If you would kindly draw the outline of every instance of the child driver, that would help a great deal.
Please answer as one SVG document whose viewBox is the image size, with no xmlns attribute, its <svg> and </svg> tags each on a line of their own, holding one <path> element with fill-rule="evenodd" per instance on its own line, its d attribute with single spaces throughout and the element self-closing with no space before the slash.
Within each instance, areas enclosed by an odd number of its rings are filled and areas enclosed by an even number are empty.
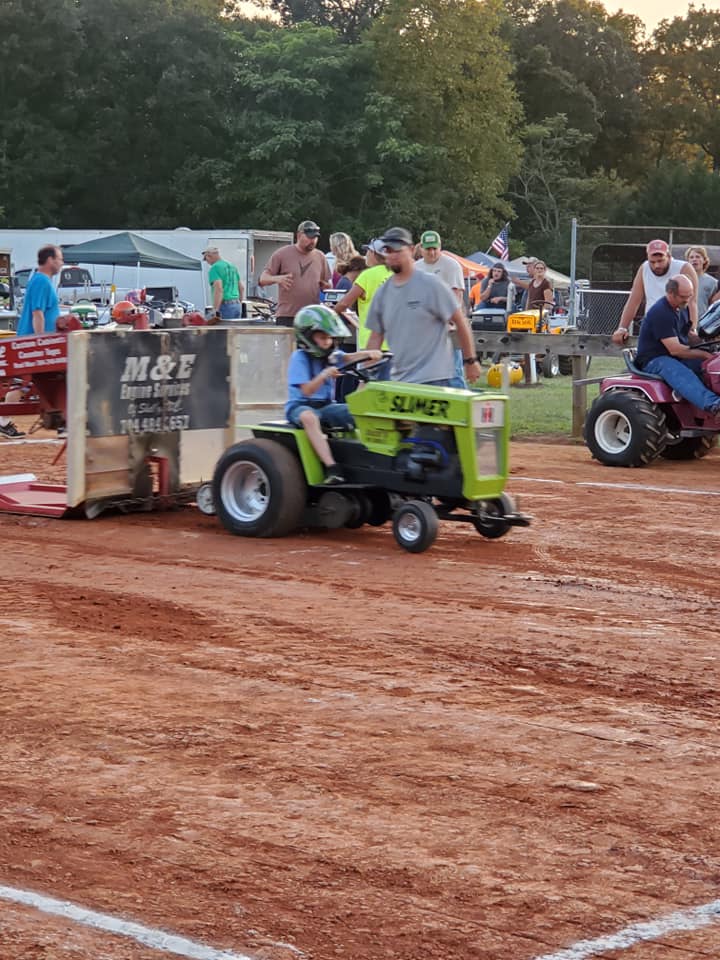
<svg viewBox="0 0 720 960">
<path fill-rule="evenodd" d="M 337 314 L 327 306 L 318 304 L 302 308 L 293 319 L 297 348 L 290 360 L 288 370 L 288 401 L 285 408 L 285 416 L 290 423 L 305 430 L 311 445 L 325 467 L 325 485 L 345 483 L 345 476 L 335 461 L 323 429 L 331 428 L 354 429 L 354 422 L 346 404 L 334 402 L 334 381 L 341 373 L 344 365 L 360 360 L 382 360 L 381 350 L 366 350 L 348 354 L 336 348 L 335 338 L 350 336 L 349 330 Z"/>
</svg>

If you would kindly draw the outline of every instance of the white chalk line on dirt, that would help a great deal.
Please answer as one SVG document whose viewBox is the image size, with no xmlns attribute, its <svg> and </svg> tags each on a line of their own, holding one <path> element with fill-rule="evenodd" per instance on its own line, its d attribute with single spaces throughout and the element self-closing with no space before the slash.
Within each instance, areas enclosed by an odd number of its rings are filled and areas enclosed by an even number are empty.
<svg viewBox="0 0 720 960">
<path fill-rule="evenodd" d="M 109 933 L 132 939 L 145 946 L 193 960 L 252 960 L 248 956 L 209 947 L 180 936 L 84 908 L 67 901 L 63 901 L 28 891 L 0 885 L 0 899 L 32 907 L 42 912 L 65 918 L 77 923 Z"/>
<path fill-rule="evenodd" d="M 519 482 L 544 483 L 549 484 L 582 486 L 645 492 L 653 492 L 682 495 L 720 497 L 720 491 L 658 486 L 638 484 L 583 481 L 566 481 L 554 479 L 531 477 L 523 477 L 511 476 L 512 483 Z"/>
<path fill-rule="evenodd" d="M 642 942 L 656 940 L 665 935 L 681 932 L 691 932 L 715 923 L 720 923 L 720 899 L 709 903 L 683 911 L 678 911 L 655 920 L 633 924 L 615 933 L 592 940 L 580 941 L 570 947 L 551 954 L 546 954 L 534 958 L 534 960 L 584 960 L 607 952 L 628 949 Z"/>
</svg>

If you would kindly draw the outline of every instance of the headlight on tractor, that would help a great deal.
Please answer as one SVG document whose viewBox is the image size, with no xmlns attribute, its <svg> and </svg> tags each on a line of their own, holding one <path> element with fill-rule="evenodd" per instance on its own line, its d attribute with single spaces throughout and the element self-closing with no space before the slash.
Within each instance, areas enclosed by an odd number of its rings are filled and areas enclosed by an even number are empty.
<svg viewBox="0 0 720 960">
<path fill-rule="evenodd" d="M 504 447 L 503 442 L 505 419 L 505 402 L 501 400 L 487 400 L 474 403 L 472 416 L 475 439 L 477 477 L 494 477 L 504 473 Z"/>
</svg>

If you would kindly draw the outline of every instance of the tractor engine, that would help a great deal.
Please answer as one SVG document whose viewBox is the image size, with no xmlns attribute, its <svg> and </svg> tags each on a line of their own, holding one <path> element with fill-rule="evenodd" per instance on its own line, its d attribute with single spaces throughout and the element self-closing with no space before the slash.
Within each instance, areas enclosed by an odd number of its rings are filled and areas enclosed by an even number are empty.
<svg viewBox="0 0 720 960">
<path fill-rule="evenodd" d="M 436 427 L 429 425 L 419 425 L 412 435 L 404 438 L 403 445 L 408 449 L 402 449 L 395 457 L 395 468 L 402 473 L 406 480 L 414 482 L 422 482 L 431 474 L 446 467 L 449 461 L 450 454 L 455 452 L 456 448 L 453 429 L 446 427 Z"/>
</svg>

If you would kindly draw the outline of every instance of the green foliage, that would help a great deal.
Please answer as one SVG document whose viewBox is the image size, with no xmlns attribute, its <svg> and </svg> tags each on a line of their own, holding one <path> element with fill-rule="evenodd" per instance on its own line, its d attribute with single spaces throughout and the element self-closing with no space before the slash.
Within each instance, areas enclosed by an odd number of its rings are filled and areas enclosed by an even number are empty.
<svg viewBox="0 0 720 960">
<path fill-rule="evenodd" d="M 583 133 L 568 126 L 566 117 L 560 114 L 541 123 L 527 125 L 524 132 L 525 149 L 521 169 L 512 182 L 509 192 L 523 229 L 522 236 L 529 251 L 545 258 L 560 268 L 567 267 L 569 259 L 570 222 L 574 216 L 587 221 L 604 222 L 628 195 L 625 184 L 598 171 L 589 176 L 583 170 L 583 155 L 592 143 L 592 133 Z"/>
<path fill-rule="evenodd" d="M 400 123 L 371 85 L 373 67 L 369 45 L 345 45 L 333 30 L 305 23 L 286 29 L 269 23 L 239 23 L 234 37 L 235 76 L 228 119 L 230 148 L 220 157 L 203 164 L 201 181 L 188 199 L 197 217 L 204 209 L 215 223 L 257 223 L 269 228 L 287 228 L 309 215 L 327 229 L 368 229 L 380 226 L 377 196 L 384 183 L 383 166 L 398 156 L 412 155 L 415 147 L 407 141 Z"/>
<path fill-rule="evenodd" d="M 720 20 L 717 11 L 691 7 L 686 17 L 662 22 L 653 35 L 653 45 L 646 56 L 649 79 L 645 94 L 648 107 L 655 120 L 653 132 L 657 158 L 682 155 L 682 145 L 701 146 L 716 172 L 720 171 L 720 124 L 717 119 L 720 103 Z"/>
<path fill-rule="evenodd" d="M 0 91 L 6 124 L 0 159 L 0 180 L 7 222 L 20 226 L 153 225 L 176 224 L 183 208 L 173 181 L 190 155 L 213 150 L 224 132 L 222 99 L 229 82 L 227 33 L 218 20 L 220 4 L 212 0 L 112 0 L 60 0 L 54 4 L 12 0 L 8 33 L 3 35 L 0 63 Z"/>
<path fill-rule="evenodd" d="M 462 252 L 476 248 L 510 218 L 513 243 L 566 266 L 570 217 L 608 222 L 619 208 L 624 219 L 716 225 L 719 218 L 718 181 L 708 167 L 720 168 L 720 128 L 715 119 L 720 96 L 720 24 L 703 6 L 662 25 L 643 49 L 637 20 L 585 0 L 266 0 L 284 22 L 243 20 L 231 0 L 4 0 L 0 41 L 0 224 L 11 226 L 254 226 L 286 230 L 309 215 L 329 230 L 346 230 L 359 241 L 393 223 L 441 230 L 448 246 Z M 638 195 L 629 204 L 630 182 Z"/>
<path fill-rule="evenodd" d="M 72 167 L 69 140 L 64 128 L 68 125 L 72 114 L 72 92 L 77 79 L 76 68 L 84 46 L 83 38 L 78 36 L 79 22 L 77 10 L 72 0 L 59 0 L 51 4 L 37 0 L 4 0 L 1 14 L 2 30 L 0 34 L 0 100 L 3 121 L 0 133 L 0 196 L 3 202 L 5 222 L 42 227 L 55 223 L 62 211 L 61 193 L 63 183 Z"/>
<path fill-rule="evenodd" d="M 518 87 L 528 122 L 538 122 L 561 113 L 568 117 L 569 125 L 580 132 L 594 134 L 593 149 L 585 152 L 584 165 L 588 171 L 600 168 L 617 170 L 623 175 L 637 172 L 635 157 L 641 106 L 638 91 L 642 77 L 640 53 L 638 48 L 639 20 L 624 14 L 609 15 L 602 4 L 585 0 L 549 0 L 516 12 L 515 28 L 511 32 Z"/>
<path fill-rule="evenodd" d="M 633 201 L 620 212 L 617 222 L 632 223 L 669 224 L 716 228 L 720 222 L 720 177 L 712 173 L 701 159 L 688 167 L 684 162 L 667 161 L 654 169 L 639 189 Z"/>
<path fill-rule="evenodd" d="M 332 28 L 347 41 L 356 42 L 360 39 L 362 33 L 372 25 L 385 9 L 388 0 L 265 0 L 265 5 L 279 16 L 282 23 L 286 26 L 304 22 L 308 22 L 318 26 L 327 26 Z"/>
<path fill-rule="evenodd" d="M 438 229 L 459 249 L 470 245 L 508 210 L 499 198 L 518 163 L 520 151 L 516 133 L 521 111 L 510 81 L 510 60 L 500 36 L 500 5 L 493 0 L 481 4 L 452 0 L 392 0 L 386 13 L 373 29 L 379 85 L 395 118 L 401 122 L 409 140 L 417 145 L 411 152 L 399 150 L 393 141 L 383 144 L 394 152 L 384 171 L 384 194 L 388 218 L 418 230 L 431 226 Z"/>
</svg>

